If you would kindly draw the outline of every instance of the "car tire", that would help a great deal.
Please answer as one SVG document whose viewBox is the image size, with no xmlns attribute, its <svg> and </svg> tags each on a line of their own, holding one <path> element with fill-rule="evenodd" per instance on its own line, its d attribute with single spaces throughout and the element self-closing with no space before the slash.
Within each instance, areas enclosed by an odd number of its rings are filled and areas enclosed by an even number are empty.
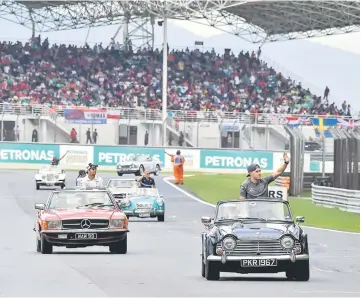
<svg viewBox="0 0 361 298">
<path fill-rule="evenodd" d="M 139 171 L 138 172 L 138 176 L 143 176 L 145 171 L 145 169 L 143 165 L 140 165 Z"/>
<path fill-rule="evenodd" d="M 40 185 L 38 184 L 36 184 L 36 190 L 39 190 L 40 189 Z"/>
<path fill-rule="evenodd" d="M 155 176 L 158 176 L 160 173 L 160 166 L 158 165 L 156 165 L 156 169 L 154 173 Z"/>
<path fill-rule="evenodd" d="M 122 173 L 118 173 L 120 172 L 116 173 L 119 175 L 117 176 L 122 176 L 124 174 Z"/>
<path fill-rule="evenodd" d="M 208 280 L 219 280 L 220 278 L 220 272 L 218 268 L 216 267 L 216 263 L 213 263 L 209 261 L 206 261 L 205 268 L 205 278 Z"/>
<path fill-rule="evenodd" d="M 158 217 L 157 215 L 157 220 L 160 222 L 164 222 L 165 218 L 165 215 L 159 215 Z"/>
<path fill-rule="evenodd" d="M 127 234 L 124 239 L 120 241 L 110 245 L 109 248 L 110 252 L 116 254 L 126 254 L 127 252 Z"/>
<path fill-rule="evenodd" d="M 41 252 L 41 242 L 36 236 L 36 250 L 37 252 Z"/>
<path fill-rule="evenodd" d="M 296 263 L 292 265 L 292 267 L 288 270 L 286 272 L 286 277 L 289 279 L 293 279 L 297 281 L 308 281 L 310 277 L 309 260 L 304 260 L 306 261 L 296 261 Z"/>
<path fill-rule="evenodd" d="M 51 244 L 47 241 L 46 240 L 44 236 L 42 234 L 41 239 L 40 249 L 42 254 L 52 254 L 53 250 L 53 248 L 52 244 Z"/>
<path fill-rule="evenodd" d="M 202 277 L 205 277 L 205 269 L 204 256 L 202 252 L 201 262 L 202 261 L 201 273 Z"/>
</svg>

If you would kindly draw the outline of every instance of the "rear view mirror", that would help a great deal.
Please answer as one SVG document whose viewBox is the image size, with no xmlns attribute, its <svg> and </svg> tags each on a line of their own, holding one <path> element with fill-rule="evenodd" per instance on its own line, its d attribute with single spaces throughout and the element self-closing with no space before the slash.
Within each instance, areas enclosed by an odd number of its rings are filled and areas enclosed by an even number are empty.
<svg viewBox="0 0 361 298">
<path fill-rule="evenodd" d="M 35 204 L 35 209 L 40 210 L 44 210 L 45 208 L 45 204 Z"/>
<path fill-rule="evenodd" d="M 297 216 L 296 218 L 296 222 L 301 223 L 303 223 L 305 221 L 305 217 L 303 216 Z"/>
<path fill-rule="evenodd" d="M 202 217 L 201 220 L 203 224 L 207 225 L 211 223 L 212 219 L 213 218 L 209 217 L 205 216 L 206 217 Z"/>
</svg>

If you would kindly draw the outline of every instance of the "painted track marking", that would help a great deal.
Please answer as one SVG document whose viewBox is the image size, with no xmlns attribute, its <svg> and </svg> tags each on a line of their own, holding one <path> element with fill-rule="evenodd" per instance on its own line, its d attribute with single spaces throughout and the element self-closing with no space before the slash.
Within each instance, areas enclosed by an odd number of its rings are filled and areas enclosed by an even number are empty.
<svg viewBox="0 0 361 298">
<path fill-rule="evenodd" d="M 170 182 L 169 180 L 172 180 L 172 177 L 167 177 L 163 178 L 163 181 L 170 186 L 182 193 L 186 196 L 198 202 L 211 207 L 215 208 L 217 206 L 216 205 L 206 202 L 200 199 L 184 190 Z M 302 227 L 310 229 L 326 231 L 340 233 L 360 236 L 360 233 L 355 232 L 351 232 L 336 230 L 320 228 L 303 225 Z"/>
</svg>

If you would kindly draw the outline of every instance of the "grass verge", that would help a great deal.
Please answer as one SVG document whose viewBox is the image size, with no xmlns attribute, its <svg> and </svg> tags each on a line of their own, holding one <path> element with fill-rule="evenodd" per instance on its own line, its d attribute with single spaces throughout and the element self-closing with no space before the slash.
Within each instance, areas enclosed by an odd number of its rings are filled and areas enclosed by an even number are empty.
<svg viewBox="0 0 361 298">
<path fill-rule="evenodd" d="M 305 217 L 305 225 L 322 228 L 353 232 L 360 232 L 360 214 L 345 212 L 335 208 L 328 208 L 315 205 L 310 199 L 304 198 L 294 198 L 290 197 L 289 200 L 294 216 L 300 215 Z M 185 178 L 185 188 L 204 200 L 213 204 L 214 204 L 221 200 L 225 200 L 234 199 L 239 197 L 239 186 L 246 178 L 246 174 L 218 174 L 216 175 L 208 176 L 202 175 Z M 308 191 L 301 196 L 311 195 Z"/>
</svg>

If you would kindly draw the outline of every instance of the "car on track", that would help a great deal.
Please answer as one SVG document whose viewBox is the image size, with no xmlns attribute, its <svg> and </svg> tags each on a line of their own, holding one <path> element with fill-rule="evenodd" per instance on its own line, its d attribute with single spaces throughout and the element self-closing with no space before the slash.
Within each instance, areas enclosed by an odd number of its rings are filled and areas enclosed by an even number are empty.
<svg viewBox="0 0 361 298">
<path fill-rule="evenodd" d="M 66 185 L 66 174 L 64 170 L 60 167 L 57 165 L 45 165 L 41 167 L 40 167 L 38 171 L 35 173 L 35 177 L 34 177 L 36 185 L 36 189 L 39 190 L 41 186 L 59 186 L 63 189 Z"/>
<path fill-rule="evenodd" d="M 110 192 L 105 189 L 92 189 L 88 190 L 72 189 L 53 191 L 45 204 L 35 204 L 35 209 L 39 210 L 37 214 L 34 229 L 36 236 L 37 251 L 46 254 L 52 254 L 54 246 L 60 246 L 68 248 L 74 248 L 92 246 L 108 246 L 111 253 L 126 254 L 127 250 L 128 219 L 124 212 L 122 211 Z"/>
<path fill-rule="evenodd" d="M 157 157 L 146 154 L 141 154 L 137 155 L 133 155 L 129 156 L 127 160 L 117 163 L 116 169 L 118 176 L 122 176 L 124 174 L 133 174 L 136 176 L 140 176 L 144 175 L 145 170 L 149 170 L 153 174 L 156 176 L 160 174 L 161 170 L 162 162 Z"/>
<path fill-rule="evenodd" d="M 132 179 L 110 179 L 106 187 L 113 195 L 115 199 L 121 199 L 125 198 L 128 193 L 132 193 L 136 192 L 138 187 L 138 183 L 136 180 Z"/>
<path fill-rule="evenodd" d="M 127 194 L 126 198 L 120 200 L 119 204 L 124 213 L 129 217 L 148 218 L 153 218 L 157 217 L 157 221 L 164 222 L 165 212 L 165 203 L 157 188 L 137 188 L 136 192 Z"/>
<path fill-rule="evenodd" d="M 264 198 L 256 199 L 221 201 L 217 203 L 214 218 L 208 217 L 202 217 L 202 222 L 206 228 L 202 235 L 202 250 L 201 254 L 202 264 L 202 276 L 209 280 L 219 280 L 221 272 L 229 272 L 245 274 L 252 273 L 272 273 L 285 272 L 287 278 L 302 281 L 308 281 L 310 276 L 309 261 L 308 236 L 297 223 L 304 222 L 304 217 L 298 216 L 294 222 L 289 202 L 281 199 Z"/>
</svg>

